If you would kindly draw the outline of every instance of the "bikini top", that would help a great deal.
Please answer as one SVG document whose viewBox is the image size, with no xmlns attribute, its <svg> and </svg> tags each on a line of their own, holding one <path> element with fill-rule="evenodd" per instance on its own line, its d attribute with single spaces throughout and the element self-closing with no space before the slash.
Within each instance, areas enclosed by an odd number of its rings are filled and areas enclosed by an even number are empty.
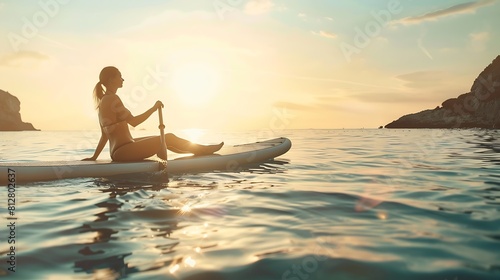
<svg viewBox="0 0 500 280">
<path fill-rule="evenodd" d="M 117 95 L 111 95 L 114 100 L 112 100 L 112 104 L 110 108 L 116 115 L 116 117 L 117 121 L 113 123 L 105 125 L 103 125 L 100 121 L 100 124 L 102 128 L 106 128 L 117 124 L 126 121 L 127 119 L 131 114 L 131 112 L 126 108 L 125 107 L 120 99 Z M 99 107 L 99 114 L 101 113 Z M 104 96 L 102 100 L 101 98 L 101 103 L 104 98 Z"/>
</svg>

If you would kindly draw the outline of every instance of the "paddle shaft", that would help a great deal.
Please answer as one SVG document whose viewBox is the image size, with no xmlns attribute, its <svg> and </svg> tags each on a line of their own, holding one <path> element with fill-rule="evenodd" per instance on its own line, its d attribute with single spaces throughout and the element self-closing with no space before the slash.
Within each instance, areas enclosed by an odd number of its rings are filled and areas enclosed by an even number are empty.
<svg viewBox="0 0 500 280">
<path fill-rule="evenodd" d="M 167 153 L 166 150 L 167 148 L 165 140 L 164 130 L 165 126 L 163 122 L 162 110 L 160 106 L 158 109 L 159 120 L 160 138 L 160 153 L 163 153 L 166 157 Z"/>
</svg>

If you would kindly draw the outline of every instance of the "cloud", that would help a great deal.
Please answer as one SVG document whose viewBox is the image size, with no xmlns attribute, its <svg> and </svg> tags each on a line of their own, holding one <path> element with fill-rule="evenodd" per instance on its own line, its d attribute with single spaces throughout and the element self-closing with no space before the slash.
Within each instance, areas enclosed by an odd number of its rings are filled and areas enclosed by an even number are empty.
<svg viewBox="0 0 500 280">
<path fill-rule="evenodd" d="M 473 33 L 469 34 L 469 38 L 471 39 L 470 44 L 470 48 L 471 46 L 472 50 L 480 52 L 486 49 L 486 45 L 490 39 L 490 37 L 491 37 L 489 32 L 480 32 L 476 33 Z"/>
<path fill-rule="evenodd" d="M 245 6 L 245 13 L 251 15 L 257 15 L 264 14 L 270 12 L 275 5 L 272 1 L 273 0 L 250 0 Z"/>
<path fill-rule="evenodd" d="M 381 85 L 366 83 L 350 80 L 337 79 L 325 77 L 304 76 L 296 75 L 287 75 L 271 71 L 263 71 L 260 73 L 267 75 L 278 77 L 281 77 L 306 81 L 326 82 L 330 82 L 334 84 L 344 84 L 358 86 L 368 88 L 379 88 L 388 90 L 389 89 L 398 90 L 402 89 L 397 87 L 389 85 Z"/>
<path fill-rule="evenodd" d="M 479 0 L 456 5 L 443 9 L 432 12 L 427 13 L 423 15 L 403 18 L 403 19 L 396 20 L 391 22 L 392 25 L 397 24 L 409 25 L 412 24 L 418 24 L 427 21 L 434 21 L 446 17 L 453 15 L 464 14 L 468 14 L 475 13 L 476 10 L 482 7 L 488 6 L 493 4 L 496 0 Z"/>
<path fill-rule="evenodd" d="M 315 107 L 307 105 L 300 104 L 292 102 L 284 101 L 279 101 L 272 104 L 276 107 L 281 107 L 287 109 L 299 111 L 311 111 L 315 110 Z"/>
<path fill-rule="evenodd" d="M 472 33 L 469 35 L 472 40 L 472 41 L 481 42 L 489 40 L 490 36 L 491 35 L 487 32 L 480 32 L 476 33 Z"/>
<path fill-rule="evenodd" d="M 428 93 L 424 95 L 425 94 L 416 94 L 405 92 L 383 92 L 371 91 L 369 92 L 359 93 L 351 95 L 351 98 L 361 101 L 365 103 L 383 103 L 387 104 L 398 103 L 412 103 L 427 102 L 435 99 L 435 97 Z"/>
<path fill-rule="evenodd" d="M 217 14 L 204 11 L 194 11 L 186 12 L 178 10 L 164 10 L 154 15 L 148 16 L 145 20 L 138 24 L 130 27 L 127 27 L 120 32 L 123 33 L 136 33 L 140 34 L 149 33 L 155 33 L 160 32 L 159 34 L 163 33 L 167 30 L 177 29 L 187 24 L 200 23 L 204 23 L 208 21 L 213 21 L 217 20 Z"/>
<path fill-rule="evenodd" d="M 405 90 L 401 91 L 414 94 L 417 96 L 425 96 L 426 100 L 449 98 L 451 96 L 455 96 L 468 90 L 469 83 L 470 82 L 453 72 L 445 71 L 420 71 L 399 75 L 394 78 L 404 82 Z"/>
<path fill-rule="evenodd" d="M 444 71 L 417 71 L 419 72 L 414 72 L 397 76 L 396 78 L 405 82 L 407 87 L 411 88 L 420 89 L 427 88 L 431 86 L 436 86 L 444 82 L 452 80 L 453 76 L 449 73 Z"/>
<path fill-rule="evenodd" d="M 318 32 L 313 32 L 313 34 L 327 38 L 333 39 L 337 38 L 337 34 L 332 33 L 327 31 L 320 31 Z"/>
<path fill-rule="evenodd" d="M 334 20 L 332 17 L 308 14 L 301 12 L 297 14 L 297 16 L 298 18 L 306 22 L 322 23 L 326 23 L 328 24 L 334 21 Z"/>
<path fill-rule="evenodd" d="M 275 107 L 283 108 L 286 110 L 291 110 L 299 112 L 308 112 L 329 111 L 333 111 L 352 112 L 354 108 L 346 106 L 346 102 L 349 102 L 349 100 L 341 99 L 335 97 L 325 96 L 319 96 L 312 102 L 308 104 L 301 104 L 294 102 L 282 101 L 278 101 L 272 104 Z"/>
<path fill-rule="evenodd" d="M 0 66 L 3 66 L 14 67 L 26 65 L 26 64 L 36 62 L 34 63 L 42 62 L 50 59 L 49 58 L 48 56 L 38 52 L 34 51 L 20 51 L 2 56 L 0 56 Z"/>
</svg>

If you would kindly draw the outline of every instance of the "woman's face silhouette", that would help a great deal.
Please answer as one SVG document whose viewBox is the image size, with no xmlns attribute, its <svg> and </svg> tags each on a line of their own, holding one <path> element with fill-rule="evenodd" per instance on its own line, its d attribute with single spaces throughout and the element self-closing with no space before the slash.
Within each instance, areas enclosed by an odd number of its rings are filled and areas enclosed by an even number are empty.
<svg viewBox="0 0 500 280">
<path fill-rule="evenodd" d="M 123 87 L 123 83 L 124 79 L 123 79 L 121 74 L 118 70 L 112 77 L 108 79 L 104 85 L 108 91 L 116 92 L 117 89 Z"/>
</svg>

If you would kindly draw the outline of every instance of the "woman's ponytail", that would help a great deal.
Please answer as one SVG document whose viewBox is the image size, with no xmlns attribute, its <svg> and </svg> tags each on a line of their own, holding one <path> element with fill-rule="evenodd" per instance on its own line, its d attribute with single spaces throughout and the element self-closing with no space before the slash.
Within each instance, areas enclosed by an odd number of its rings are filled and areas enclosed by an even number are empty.
<svg viewBox="0 0 500 280">
<path fill-rule="evenodd" d="M 104 95 L 105 92 L 102 86 L 102 84 L 100 80 L 96 85 L 93 92 L 94 92 L 94 100 L 96 108 L 96 109 L 100 107 L 99 106 L 100 101 Z"/>
</svg>

